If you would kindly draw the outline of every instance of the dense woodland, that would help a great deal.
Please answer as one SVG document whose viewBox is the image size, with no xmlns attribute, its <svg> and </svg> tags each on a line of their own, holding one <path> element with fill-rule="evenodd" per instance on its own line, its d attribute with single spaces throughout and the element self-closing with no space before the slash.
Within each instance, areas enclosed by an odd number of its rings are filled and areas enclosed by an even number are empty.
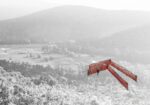
<svg viewBox="0 0 150 105">
<path fill-rule="evenodd" d="M 99 78 L 102 75 L 93 77 L 86 78 L 85 79 L 84 74 L 73 75 L 72 72 L 67 74 L 63 72 L 65 70 L 57 69 L 53 69 L 49 66 L 45 67 L 38 65 L 31 65 L 27 63 L 19 63 L 11 61 L 1 60 L 0 61 L 0 66 L 2 66 L 0 69 L 0 105 L 121 105 L 119 104 L 126 105 L 147 105 L 150 103 L 148 99 L 150 95 L 147 91 L 149 91 L 149 90 L 145 82 L 143 86 L 142 86 L 134 84 L 130 84 L 130 87 L 131 86 L 129 91 L 125 90 L 118 82 L 113 82 L 114 80 L 112 77 L 107 79 L 108 80 L 103 81 Z M 146 69 L 143 65 L 143 70 Z M 142 78 L 146 80 L 149 78 L 144 78 Z M 139 67 L 142 68 L 142 66 Z M 146 77 L 146 73 L 145 76 Z"/>
<path fill-rule="evenodd" d="M 87 75 L 85 74 L 84 74 L 81 72 L 80 71 L 78 75 L 74 75 L 73 72 L 65 72 L 67 71 L 62 69 L 65 69 L 58 66 L 58 68 L 52 68 L 52 67 L 48 65 L 47 66 L 37 65 L 39 64 L 35 65 L 32 65 L 26 62 L 21 63 L 19 62 L 10 61 L 4 60 L 0 60 L 0 66 L 4 68 L 4 70 L 6 70 L 8 72 L 15 71 L 19 72 L 23 75 L 27 77 L 39 76 L 40 75 L 50 75 L 54 77 L 59 79 L 61 77 L 65 77 L 70 79 L 68 80 L 78 80 L 80 81 L 85 80 L 83 76 Z"/>
</svg>

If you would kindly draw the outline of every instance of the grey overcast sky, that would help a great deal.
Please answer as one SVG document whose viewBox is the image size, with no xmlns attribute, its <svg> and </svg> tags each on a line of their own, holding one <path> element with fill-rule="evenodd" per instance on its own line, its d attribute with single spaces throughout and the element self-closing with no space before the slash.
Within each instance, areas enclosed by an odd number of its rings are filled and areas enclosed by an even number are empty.
<svg viewBox="0 0 150 105">
<path fill-rule="evenodd" d="M 9 18 L 13 18 L 21 16 L 32 13 L 38 11 L 54 7 L 64 5 L 81 5 L 94 7 L 103 9 L 118 10 L 139 10 L 150 11 L 150 0 L 0 0 L 0 20 L 8 19 Z"/>
</svg>

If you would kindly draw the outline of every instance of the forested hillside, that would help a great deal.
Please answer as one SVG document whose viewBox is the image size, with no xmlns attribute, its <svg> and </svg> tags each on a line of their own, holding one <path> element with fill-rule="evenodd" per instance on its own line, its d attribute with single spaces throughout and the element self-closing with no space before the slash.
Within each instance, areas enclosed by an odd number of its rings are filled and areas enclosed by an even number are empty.
<svg viewBox="0 0 150 105">
<path fill-rule="evenodd" d="M 6 21 L 0 21 L 0 36 L 1 38 L 0 43 L 3 44 L 16 44 L 21 43 L 19 44 L 28 43 L 40 43 L 54 41 L 61 41 L 73 39 L 75 40 L 82 39 L 87 40 L 93 38 L 100 38 L 106 36 L 112 35 L 114 33 L 124 30 L 150 23 L 149 19 L 150 17 L 150 13 L 148 12 L 132 11 L 114 11 L 104 10 L 83 6 L 60 6 L 62 7 L 57 7 L 46 10 L 41 11 L 36 13 L 14 19 L 4 20 Z"/>
</svg>

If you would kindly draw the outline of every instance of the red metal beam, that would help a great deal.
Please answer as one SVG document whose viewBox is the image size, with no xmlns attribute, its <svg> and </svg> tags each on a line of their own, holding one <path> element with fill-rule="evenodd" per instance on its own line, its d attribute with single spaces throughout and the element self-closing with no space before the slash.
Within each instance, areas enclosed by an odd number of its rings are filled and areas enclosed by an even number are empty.
<svg viewBox="0 0 150 105">
<path fill-rule="evenodd" d="M 119 65 L 112 61 L 111 60 L 111 64 L 109 64 L 115 68 L 129 77 L 134 80 L 137 81 L 137 75 L 134 75 L 134 74 L 123 67 Z"/>
<path fill-rule="evenodd" d="M 108 70 L 120 83 L 128 90 L 128 83 L 121 77 L 120 77 L 109 65 Z"/>
</svg>

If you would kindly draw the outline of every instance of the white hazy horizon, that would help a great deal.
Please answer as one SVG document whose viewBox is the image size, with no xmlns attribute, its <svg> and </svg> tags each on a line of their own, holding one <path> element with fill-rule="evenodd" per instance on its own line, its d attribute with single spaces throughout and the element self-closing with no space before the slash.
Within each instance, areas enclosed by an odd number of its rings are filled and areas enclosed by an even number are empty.
<svg viewBox="0 0 150 105">
<path fill-rule="evenodd" d="M 150 11 L 150 1 L 148 0 L 0 0 L 0 20 L 4 20 L 6 19 L 18 17 L 32 13 L 46 9 L 52 8 L 57 6 L 70 5 L 75 5 L 86 6 L 98 8 L 102 9 L 113 10 L 135 10 L 146 11 Z"/>
</svg>

